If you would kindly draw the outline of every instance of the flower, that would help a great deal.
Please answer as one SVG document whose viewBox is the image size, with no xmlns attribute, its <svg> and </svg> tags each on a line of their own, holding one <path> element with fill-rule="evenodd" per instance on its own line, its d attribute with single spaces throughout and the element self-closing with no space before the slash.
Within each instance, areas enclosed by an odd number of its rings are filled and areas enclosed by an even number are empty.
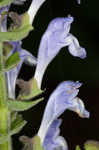
<svg viewBox="0 0 99 150">
<path fill-rule="evenodd" d="M 82 2 L 79 0 L 77 0 L 78 4 L 80 4 Z"/>
<path fill-rule="evenodd" d="M 89 112 L 85 109 L 83 101 L 79 98 L 77 96 L 79 91 L 78 87 L 79 88 L 82 84 L 77 81 L 78 82 L 68 81 L 64 81 L 56 88 L 49 98 L 47 105 L 45 109 L 41 125 L 37 134 L 37 135 L 32 138 L 30 138 L 26 136 L 22 136 L 20 139 L 21 142 L 23 142 L 24 146 L 23 150 L 27 149 L 35 149 L 35 145 L 38 145 L 39 143 L 36 142 L 39 142 L 39 141 L 34 141 L 37 140 L 36 137 L 39 137 L 40 139 L 40 145 L 41 149 L 44 148 L 44 150 L 68 150 L 68 146 L 66 140 L 61 136 L 60 135 L 60 130 L 59 128 L 62 122 L 62 120 L 57 118 L 67 109 L 76 112 L 80 117 L 85 118 L 89 118 Z"/>
<path fill-rule="evenodd" d="M 70 53 L 74 56 L 79 57 L 83 59 L 86 57 L 86 52 L 84 48 L 80 47 L 78 40 L 73 35 L 69 33 L 71 25 L 74 19 L 69 15 L 68 17 L 62 18 L 57 18 L 51 21 L 51 22 L 48 26 L 48 27 L 43 36 L 40 43 L 37 59 L 38 59 L 38 62 L 35 73 L 34 78 L 37 80 L 39 88 L 41 87 L 42 79 L 45 71 L 48 65 L 52 60 L 59 52 L 63 47 L 68 46 L 68 49 Z"/>
<path fill-rule="evenodd" d="M 41 140 L 41 144 L 43 145 L 44 149 L 45 150 L 56 150 L 60 149 L 63 150 L 67 150 L 68 148 L 67 144 L 63 137 L 59 136 L 60 132 L 59 128 L 61 124 L 61 120 L 57 118 L 67 109 L 76 112 L 80 117 L 85 118 L 89 118 L 89 113 L 85 108 L 83 103 L 81 99 L 77 97 L 77 95 L 79 91 L 79 89 L 78 89 L 82 84 L 77 81 L 78 82 L 68 81 L 64 81 L 57 87 L 51 95 L 49 99 L 46 107 L 45 110 L 41 124 L 41 125 L 38 132 L 38 136 L 39 136 Z"/>
<path fill-rule="evenodd" d="M 35 57 L 29 52 L 21 48 L 21 41 L 16 41 L 18 42 L 8 42 L 13 46 L 13 50 L 10 52 L 9 56 L 10 56 L 17 51 L 19 52 L 20 59 L 20 63 L 14 68 L 7 72 L 6 71 L 6 75 L 8 90 L 8 97 L 14 99 L 15 97 L 15 88 L 16 80 L 20 70 L 23 63 L 23 62 L 31 66 L 36 65 L 37 61 Z"/>
<path fill-rule="evenodd" d="M 32 0 L 32 2 L 28 10 L 28 12 L 30 19 L 30 24 L 32 24 L 35 16 L 38 10 L 45 1 L 46 0 Z"/>
<path fill-rule="evenodd" d="M 1 8 L 0 9 L 0 18 L 1 22 L 0 27 L 2 32 L 6 32 L 7 30 L 6 21 L 7 23 L 7 13 L 6 13 L 3 18 L 2 15 L 2 14 L 7 11 L 9 10 L 9 6 L 5 6 Z"/>
</svg>

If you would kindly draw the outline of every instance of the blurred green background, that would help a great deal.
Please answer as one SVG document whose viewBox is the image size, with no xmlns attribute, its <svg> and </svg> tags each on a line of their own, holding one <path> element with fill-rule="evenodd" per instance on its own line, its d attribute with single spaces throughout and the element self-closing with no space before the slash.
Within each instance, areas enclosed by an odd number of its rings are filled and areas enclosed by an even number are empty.
<svg viewBox="0 0 99 150">
<path fill-rule="evenodd" d="M 23 113 L 24 119 L 28 120 L 28 124 L 24 128 L 19 135 L 14 135 L 14 142 L 15 150 L 20 149 L 22 145 L 18 143 L 18 139 L 20 135 L 26 135 L 32 137 L 36 134 L 39 128 L 43 113 L 46 104 L 49 96 L 59 83 L 65 80 L 74 80 L 74 81 L 78 80 L 84 84 L 80 89 L 79 96 L 84 102 L 86 107 L 91 114 L 89 119 L 82 119 L 78 117 L 74 112 L 67 111 L 60 117 L 63 118 L 63 122 L 61 126 L 61 135 L 63 135 L 67 141 L 70 150 L 75 150 L 75 145 L 79 144 L 83 149 L 83 144 L 87 139 L 99 140 L 99 132 L 98 134 L 99 126 L 99 93 L 99 39 L 98 35 L 99 35 L 99 0 L 82 0 L 80 5 L 77 4 L 76 0 L 47 0 L 40 9 L 37 14 L 33 23 L 34 29 L 27 38 L 23 40 L 23 48 L 28 50 L 36 57 L 41 37 L 45 31 L 49 23 L 53 18 L 58 17 L 64 17 L 70 14 L 74 17 L 74 21 L 71 27 L 71 33 L 77 37 L 79 41 L 81 46 L 85 47 L 87 52 L 87 58 L 83 60 L 79 58 L 74 57 L 69 54 L 67 47 L 63 48 L 60 52 L 51 63 L 45 73 L 43 78 L 42 89 L 46 89 L 44 96 L 45 100 L 30 110 Z M 18 78 L 23 78 L 24 80 L 28 80 L 34 75 L 35 68 L 29 67 L 23 64 L 21 71 Z M 25 12 L 28 8 L 31 2 L 31 1 L 27 0 L 23 6 L 18 6 L 12 5 L 11 10 L 17 11 L 20 14 Z"/>
</svg>

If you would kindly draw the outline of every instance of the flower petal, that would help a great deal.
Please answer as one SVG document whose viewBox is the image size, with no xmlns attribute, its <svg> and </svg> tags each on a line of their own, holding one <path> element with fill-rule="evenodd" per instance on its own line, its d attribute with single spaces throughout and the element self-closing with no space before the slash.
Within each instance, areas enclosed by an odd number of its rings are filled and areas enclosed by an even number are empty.
<svg viewBox="0 0 99 150">
<path fill-rule="evenodd" d="M 18 42 L 11 42 L 9 43 L 13 45 L 13 49 L 9 55 L 9 56 L 15 52 L 18 51 L 19 53 L 20 58 L 21 60 L 19 64 L 13 69 L 12 70 L 7 72 L 6 74 L 8 89 L 8 94 L 9 98 L 10 98 L 14 99 L 15 97 L 15 88 L 16 80 L 20 70 L 23 63 L 24 62 L 29 65 L 36 65 L 37 62 L 35 57 L 29 52 L 21 48 L 21 44 L 19 40 Z"/>
<path fill-rule="evenodd" d="M 77 0 L 78 4 L 81 4 L 81 1 L 79 0 Z"/>
<path fill-rule="evenodd" d="M 84 48 L 80 46 L 78 41 L 76 37 L 75 37 L 71 34 L 69 34 L 69 37 L 71 41 L 68 47 L 69 52 L 74 56 L 79 57 L 83 59 L 86 58 L 86 52 L 85 48 Z"/>
<path fill-rule="evenodd" d="M 56 119 L 56 121 L 55 119 L 49 128 L 44 141 L 43 146 L 45 150 L 56 150 L 54 149 L 59 150 L 57 149 L 62 150 L 68 150 L 68 147 L 66 142 L 64 138 L 60 136 L 59 137 L 60 131 L 59 127 L 60 127 L 62 121 L 60 119 Z"/>
<path fill-rule="evenodd" d="M 78 82 L 69 81 L 65 81 L 61 83 L 51 95 L 49 99 L 46 107 L 45 110 L 43 117 L 43 118 L 40 128 L 38 132 L 39 137 L 40 136 L 42 144 L 44 142 L 45 138 L 46 135 L 50 127 L 54 120 L 55 120 L 67 109 L 68 109 L 77 113 L 78 113 L 79 116 L 88 118 L 89 117 L 89 113 L 85 110 L 84 105 L 82 101 L 76 97 L 79 91 L 79 89 L 78 89 L 81 85 L 82 84 L 77 81 Z"/>
<path fill-rule="evenodd" d="M 80 98 L 76 97 L 72 100 L 75 102 L 75 107 L 72 107 L 68 109 L 75 112 L 81 117 L 84 118 L 89 118 L 90 114 L 86 109 L 85 110 L 84 103 L 83 102 Z"/>
<path fill-rule="evenodd" d="M 48 26 L 48 27 L 41 40 L 39 49 L 38 54 L 38 62 L 34 77 L 37 80 L 39 88 L 41 87 L 41 84 L 44 73 L 48 65 L 57 54 L 58 54 L 62 47 L 67 46 L 69 45 L 71 41 L 66 40 L 66 38 L 69 32 L 71 24 L 73 21 L 73 17 L 69 16 L 68 17 L 62 18 L 57 18 L 51 21 L 51 22 Z"/>
<path fill-rule="evenodd" d="M 7 14 L 5 14 L 3 20 L 2 18 L 1 26 L 1 30 L 2 32 L 6 32 L 7 30 Z M 0 9 L 0 20 L 1 18 L 2 13 L 8 11 L 10 6 L 5 6 L 1 8 Z"/>
<path fill-rule="evenodd" d="M 28 11 L 28 13 L 30 17 L 30 24 L 32 24 L 35 16 L 38 10 L 45 1 L 46 0 L 32 0 L 32 2 Z"/>
</svg>

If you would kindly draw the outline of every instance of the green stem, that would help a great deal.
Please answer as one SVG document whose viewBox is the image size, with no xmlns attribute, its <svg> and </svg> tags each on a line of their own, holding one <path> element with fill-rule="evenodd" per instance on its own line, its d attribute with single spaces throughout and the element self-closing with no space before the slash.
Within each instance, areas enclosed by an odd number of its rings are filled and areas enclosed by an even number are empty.
<svg viewBox="0 0 99 150">
<path fill-rule="evenodd" d="M 0 75 L 0 134 L 3 135 L 7 135 L 10 129 L 10 112 L 8 111 L 7 102 L 7 95 L 6 82 L 5 73 L 1 73 Z M 10 136 L 8 140 L 8 141 L 3 144 L 0 144 L 0 150 L 11 150 L 11 141 Z M 0 72 L 2 72 L 3 68 L 4 68 L 3 57 L 2 47 L 2 43 L 0 43 Z"/>
</svg>

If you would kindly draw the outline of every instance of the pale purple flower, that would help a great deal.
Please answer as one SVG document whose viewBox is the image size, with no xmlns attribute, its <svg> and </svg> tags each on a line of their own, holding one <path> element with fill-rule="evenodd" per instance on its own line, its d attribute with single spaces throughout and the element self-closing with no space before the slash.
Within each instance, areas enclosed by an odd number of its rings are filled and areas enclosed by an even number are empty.
<svg viewBox="0 0 99 150">
<path fill-rule="evenodd" d="M 16 80 L 18 76 L 20 70 L 23 63 L 23 62 L 31 66 L 36 65 L 37 62 L 35 57 L 29 52 L 21 48 L 21 42 L 19 41 L 15 42 L 9 42 L 13 47 L 13 49 L 9 55 L 10 56 L 17 51 L 18 52 L 19 52 L 20 59 L 20 63 L 14 68 L 7 72 L 6 71 L 6 75 L 8 90 L 8 97 L 14 99 L 15 97 L 15 90 Z"/>
<path fill-rule="evenodd" d="M 7 13 L 2 20 L 0 25 L 0 29 L 2 32 L 6 32 L 7 30 L 7 24 L 6 26 L 7 20 Z M 2 13 L 9 10 L 9 6 L 5 6 L 5 7 L 0 8 L 0 19 L 1 21 L 1 17 Z"/>
<path fill-rule="evenodd" d="M 41 124 L 40 128 L 38 132 L 38 136 L 40 137 L 42 145 L 43 145 L 44 149 L 45 150 L 67 150 L 68 148 L 67 144 L 63 137 L 62 138 L 59 134 L 60 132 L 59 128 L 61 124 L 61 120 L 57 118 L 67 109 L 76 112 L 80 117 L 85 118 L 89 118 L 89 113 L 85 108 L 83 102 L 80 98 L 77 97 L 79 90 L 78 88 L 82 85 L 77 81 L 78 82 L 68 81 L 64 81 L 57 87 L 51 95 L 49 99 L 46 107 L 45 110 Z"/>
<path fill-rule="evenodd" d="M 59 52 L 63 47 L 68 46 L 68 49 L 70 53 L 74 56 L 79 57 L 83 59 L 86 57 L 86 52 L 84 48 L 80 47 L 78 40 L 73 35 L 69 33 L 71 25 L 74 19 L 69 15 L 68 17 L 62 18 L 57 18 L 51 21 L 51 22 L 48 26 L 48 27 L 43 36 L 41 40 L 38 53 L 38 58 L 37 56 L 38 61 L 34 77 L 37 80 L 39 88 L 41 87 L 41 84 L 44 73 L 48 65 Z"/>
<path fill-rule="evenodd" d="M 77 0 L 78 4 L 81 4 L 81 1 L 79 0 Z"/>
<path fill-rule="evenodd" d="M 45 1 L 46 0 L 32 0 L 32 2 L 28 10 L 28 12 L 30 19 L 30 24 L 32 24 L 35 16 L 38 10 Z"/>
</svg>

